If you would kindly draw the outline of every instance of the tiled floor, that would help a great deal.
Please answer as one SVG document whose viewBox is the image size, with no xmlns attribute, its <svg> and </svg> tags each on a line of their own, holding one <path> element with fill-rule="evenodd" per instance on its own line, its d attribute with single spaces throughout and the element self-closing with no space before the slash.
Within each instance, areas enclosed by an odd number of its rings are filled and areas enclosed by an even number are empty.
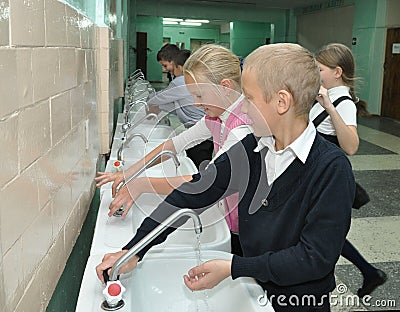
<svg viewBox="0 0 400 312">
<path fill-rule="evenodd" d="M 356 179 L 369 193 L 371 201 L 359 210 L 353 210 L 352 224 L 348 238 L 367 260 L 386 272 L 388 276 L 388 281 L 373 292 L 370 299 L 364 303 L 357 304 L 357 299 L 354 295 L 362 284 L 362 276 L 358 269 L 344 258 L 340 258 L 336 268 L 337 286 L 333 302 L 338 303 L 332 307 L 332 311 L 365 311 L 400 310 L 400 186 L 400 122 L 384 118 L 360 118 L 358 130 L 361 139 L 358 153 L 350 158 L 354 171 Z"/>
</svg>

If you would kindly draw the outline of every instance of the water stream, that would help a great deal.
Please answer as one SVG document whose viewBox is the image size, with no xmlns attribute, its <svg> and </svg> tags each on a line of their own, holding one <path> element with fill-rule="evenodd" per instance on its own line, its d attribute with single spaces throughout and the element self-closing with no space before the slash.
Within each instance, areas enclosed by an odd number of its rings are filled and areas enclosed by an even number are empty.
<svg viewBox="0 0 400 312">
<path fill-rule="evenodd" d="M 195 307 L 195 312 L 213 312 L 213 309 L 210 307 L 209 302 L 209 298 L 207 289 L 202 291 L 194 291 L 195 301 L 196 302 Z M 201 246 L 200 235 L 202 234 L 196 234 L 196 239 L 195 246 L 197 265 L 201 265 L 203 263 L 201 251 Z"/>
</svg>

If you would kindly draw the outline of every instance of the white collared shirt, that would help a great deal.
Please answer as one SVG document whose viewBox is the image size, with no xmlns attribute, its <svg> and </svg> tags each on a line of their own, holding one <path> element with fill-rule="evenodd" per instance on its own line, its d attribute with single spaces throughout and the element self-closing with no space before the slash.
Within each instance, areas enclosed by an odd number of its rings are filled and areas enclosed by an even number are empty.
<svg viewBox="0 0 400 312">
<path fill-rule="evenodd" d="M 312 122 L 309 122 L 308 126 L 298 138 L 285 148 L 279 151 L 275 151 L 275 139 L 271 136 L 265 137 L 261 137 L 256 148 L 255 147 L 254 152 L 260 152 L 265 146 L 269 150 L 266 155 L 265 160 L 268 184 L 271 185 L 290 165 L 297 157 L 304 163 L 305 163 L 312 147 L 316 134 L 316 130 Z"/>
<path fill-rule="evenodd" d="M 345 124 L 349 126 L 353 126 L 357 127 L 357 110 L 356 106 L 352 100 L 346 99 L 339 103 L 336 107 L 337 112 L 343 120 Z M 336 131 L 329 114 L 317 127 L 318 132 L 328 135 L 336 135 Z M 333 102 L 342 96 L 347 96 L 351 97 L 349 92 L 350 88 L 346 86 L 338 86 L 328 90 L 328 95 L 332 103 Z M 319 102 L 313 105 L 309 114 L 309 120 L 311 121 L 315 119 L 319 114 L 325 110 Z"/>
</svg>

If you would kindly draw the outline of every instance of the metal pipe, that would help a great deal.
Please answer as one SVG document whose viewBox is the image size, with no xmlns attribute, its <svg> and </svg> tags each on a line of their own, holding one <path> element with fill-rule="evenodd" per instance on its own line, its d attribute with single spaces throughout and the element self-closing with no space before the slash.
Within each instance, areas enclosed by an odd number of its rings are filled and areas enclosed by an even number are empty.
<svg viewBox="0 0 400 312">
<path fill-rule="evenodd" d="M 118 259 L 114 264 L 110 271 L 110 281 L 116 281 L 117 279 L 119 269 L 128 261 L 135 255 L 145 247 L 155 238 L 171 225 L 177 220 L 183 216 L 187 216 L 193 219 L 194 225 L 194 229 L 197 235 L 202 233 L 202 226 L 201 221 L 197 213 L 190 209 L 186 208 L 177 211 L 171 215 L 163 222 L 150 232 L 134 246 L 125 254 Z"/>
</svg>

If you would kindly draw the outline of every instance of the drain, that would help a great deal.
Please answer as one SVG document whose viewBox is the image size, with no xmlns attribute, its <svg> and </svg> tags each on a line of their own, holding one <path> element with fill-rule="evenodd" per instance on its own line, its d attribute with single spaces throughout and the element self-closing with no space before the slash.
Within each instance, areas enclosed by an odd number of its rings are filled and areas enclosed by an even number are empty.
<svg viewBox="0 0 400 312">
<path fill-rule="evenodd" d="M 115 311 L 123 307 L 125 304 L 123 300 L 121 300 L 115 305 L 111 306 L 108 304 L 106 300 L 104 300 L 101 305 L 101 308 L 106 311 Z"/>
</svg>

